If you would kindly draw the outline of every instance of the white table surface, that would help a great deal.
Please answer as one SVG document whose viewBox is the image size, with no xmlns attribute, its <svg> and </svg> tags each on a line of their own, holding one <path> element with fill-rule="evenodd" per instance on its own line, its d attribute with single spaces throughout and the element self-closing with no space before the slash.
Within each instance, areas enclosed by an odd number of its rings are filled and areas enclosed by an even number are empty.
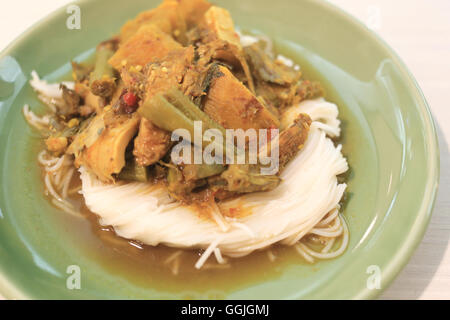
<svg viewBox="0 0 450 320">
<path fill-rule="evenodd" d="M 450 140 L 450 106 L 448 101 L 450 92 L 450 0 L 333 0 L 331 1 L 358 18 L 373 29 L 393 47 L 402 58 L 417 79 L 429 103 L 436 122 L 439 138 L 441 154 L 441 173 L 440 188 L 430 226 L 421 244 L 408 264 L 394 282 L 382 295 L 382 299 L 450 299 L 450 251 L 449 247 L 450 227 L 450 159 L 447 140 Z M 3 3 L 0 12 L 0 51 L 22 32 L 50 12 L 71 2 L 67 0 L 14 0 Z"/>
</svg>

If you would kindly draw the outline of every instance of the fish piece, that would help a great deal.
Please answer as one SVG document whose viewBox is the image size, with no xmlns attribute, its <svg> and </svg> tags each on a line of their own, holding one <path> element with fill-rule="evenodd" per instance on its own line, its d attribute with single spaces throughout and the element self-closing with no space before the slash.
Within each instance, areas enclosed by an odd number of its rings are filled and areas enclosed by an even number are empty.
<svg viewBox="0 0 450 320">
<path fill-rule="evenodd" d="M 292 125 L 288 128 L 282 131 L 280 134 L 278 144 L 279 142 L 279 172 L 281 172 L 286 166 L 297 154 L 303 147 L 308 137 L 310 128 L 312 121 L 310 117 L 306 114 L 302 113 L 297 116 Z"/>
<path fill-rule="evenodd" d="M 179 11 L 182 17 L 185 21 L 188 29 L 192 28 L 200 22 L 204 15 L 212 5 L 208 1 L 204 0 L 175 0 L 178 4 Z M 170 2 L 174 0 L 165 0 L 165 2 Z"/>
<path fill-rule="evenodd" d="M 277 175 L 262 175 L 260 171 L 260 167 L 256 165 L 230 165 L 229 167 L 221 176 L 226 182 L 226 191 L 233 193 L 242 193 L 261 192 L 273 190 L 280 184 L 281 180 Z"/>
<path fill-rule="evenodd" d="M 287 86 L 295 84 L 301 79 L 301 72 L 295 70 L 279 62 L 272 59 L 264 50 L 260 43 L 255 43 L 244 48 L 244 51 L 251 70 L 256 79 L 283 86 Z"/>
<path fill-rule="evenodd" d="M 229 12 L 225 9 L 213 5 L 205 14 L 200 28 L 204 28 L 200 32 L 203 44 L 209 44 L 214 50 L 214 59 L 216 59 L 227 62 L 232 65 L 241 67 L 246 77 L 250 91 L 255 92 L 255 88 L 253 80 L 240 40 L 239 35 L 235 32 L 234 23 Z"/>
<path fill-rule="evenodd" d="M 154 25 L 143 25 L 137 32 L 121 45 L 109 62 L 117 71 L 124 67 L 137 66 L 145 66 L 146 64 L 165 57 L 170 51 L 183 47 L 169 35 Z"/>
<path fill-rule="evenodd" d="M 141 166 L 149 166 L 154 164 L 160 160 L 168 152 L 170 145 L 170 133 L 157 127 L 150 121 L 144 118 L 140 122 L 139 132 L 134 142 L 134 147 L 133 154 L 136 158 L 137 164 Z"/>
<path fill-rule="evenodd" d="M 152 25 L 158 28 L 163 32 L 170 36 L 172 36 L 178 41 L 185 44 L 186 40 L 186 30 L 187 28 L 185 20 L 185 14 L 190 12 L 185 4 L 181 5 L 179 1 L 171 0 L 166 0 L 156 8 L 141 13 L 134 19 L 129 21 L 121 28 L 120 37 L 121 45 L 125 43 L 129 40 L 143 27 Z"/>
<path fill-rule="evenodd" d="M 236 32 L 234 27 L 234 23 L 230 14 L 228 10 L 216 6 L 212 6 L 204 15 L 204 24 L 205 28 L 209 31 L 211 36 L 224 41 L 242 50 L 242 47 L 240 41 L 239 36 Z"/>
<path fill-rule="evenodd" d="M 307 80 L 302 80 L 298 85 L 296 89 L 296 96 L 295 103 L 299 103 L 305 100 L 313 99 L 324 96 L 325 95 L 325 91 L 320 82 Z"/>
<path fill-rule="evenodd" d="M 277 172 L 270 175 L 261 174 L 262 164 L 231 164 L 228 169 L 221 174 L 220 178 L 216 177 L 208 180 L 209 184 L 216 194 L 216 199 L 226 199 L 242 193 L 261 192 L 273 190 L 280 184 L 281 180 L 279 176 L 282 171 L 286 166 L 297 154 L 303 147 L 308 136 L 311 123 L 311 118 L 305 114 L 299 114 L 292 125 L 288 128 L 280 133 L 279 137 L 269 142 L 261 152 L 270 154 L 275 146 L 278 146 L 279 158 L 279 164 Z"/>
<path fill-rule="evenodd" d="M 250 129 L 275 128 L 279 127 L 279 120 L 252 94 L 248 88 L 233 75 L 229 69 L 223 66 L 217 66 L 217 70 L 215 78 L 211 80 L 208 94 L 204 100 L 203 111 L 219 124 L 228 129 Z"/>
<path fill-rule="evenodd" d="M 171 87 L 180 88 L 184 80 L 184 77 L 186 73 L 192 66 L 195 57 L 194 46 L 190 46 L 188 47 L 170 51 L 164 58 L 149 65 L 146 74 L 145 96 L 143 100 L 148 100 L 159 93 L 168 91 Z"/>
</svg>

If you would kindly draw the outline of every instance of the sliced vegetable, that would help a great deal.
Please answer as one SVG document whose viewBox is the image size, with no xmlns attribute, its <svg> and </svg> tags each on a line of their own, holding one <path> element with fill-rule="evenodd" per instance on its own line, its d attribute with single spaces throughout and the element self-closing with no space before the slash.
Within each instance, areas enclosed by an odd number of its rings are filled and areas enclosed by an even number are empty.
<svg viewBox="0 0 450 320">
<path fill-rule="evenodd" d="M 226 190 L 230 192 L 245 193 L 268 191 L 275 189 L 279 184 L 282 180 L 276 175 L 262 175 L 259 165 L 230 165 L 229 167 L 221 176 L 227 183 Z"/>
<path fill-rule="evenodd" d="M 167 100 L 162 94 L 158 94 L 149 100 L 145 101 L 142 105 L 138 110 L 138 113 L 162 129 L 171 132 L 181 128 L 188 130 L 191 134 L 192 137 L 194 133 L 194 122 L 190 119 L 182 112 L 169 102 Z"/>
<path fill-rule="evenodd" d="M 114 93 L 116 86 L 114 74 L 114 71 L 111 65 L 109 65 L 108 61 L 114 54 L 116 50 L 117 44 L 117 40 L 110 40 L 104 42 L 97 46 L 96 57 L 96 61 L 94 70 L 90 76 L 90 86 L 92 93 L 98 96 L 105 98 L 110 98 Z"/>
<path fill-rule="evenodd" d="M 134 157 L 131 157 L 131 159 L 127 159 L 126 165 L 125 166 L 119 174 L 118 177 L 119 179 L 129 181 L 148 182 L 149 180 L 149 172 L 147 167 L 139 165 L 136 161 Z"/>
<path fill-rule="evenodd" d="M 168 183 L 168 190 L 171 195 L 176 199 L 182 201 L 187 201 L 192 194 L 192 191 L 196 188 L 206 185 L 206 180 L 202 179 L 196 180 L 188 180 L 184 177 L 182 172 L 179 168 L 175 167 L 169 167 L 167 179 Z"/>
<path fill-rule="evenodd" d="M 216 164 L 189 164 L 185 165 L 182 165 L 182 172 L 184 177 L 188 180 L 195 180 L 202 179 L 217 175 L 222 173 L 225 169 L 224 165 Z"/>
<path fill-rule="evenodd" d="M 294 84 L 299 81 L 302 73 L 280 63 L 276 63 L 271 57 L 266 54 L 260 43 L 254 43 L 253 45 L 245 47 L 244 50 L 251 69 L 253 74 L 257 79 L 284 86 Z"/>
<path fill-rule="evenodd" d="M 172 132 L 178 129 L 185 129 L 189 132 L 192 139 L 195 136 L 194 121 L 201 121 L 203 131 L 210 129 L 217 129 L 225 135 L 225 129 L 215 122 L 199 109 L 196 105 L 180 92 L 176 89 L 172 89 L 165 94 L 158 94 L 149 100 L 145 101 L 138 111 L 143 117 L 149 120 L 157 126 L 167 131 Z M 216 143 L 215 141 L 209 142 L 203 141 L 203 146 Z M 223 141 L 223 144 L 216 147 L 221 148 L 226 148 L 226 141 Z"/>
<path fill-rule="evenodd" d="M 71 63 L 73 72 L 72 75 L 72 76 L 75 81 L 82 82 L 87 79 L 89 78 L 89 76 L 93 69 L 91 66 L 87 66 L 73 61 Z"/>
<path fill-rule="evenodd" d="M 203 130 L 214 129 L 218 129 L 224 137 L 226 133 L 225 129 L 214 121 L 205 113 L 197 106 L 185 95 L 180 91 L 174 88 L 170 88 L 164 95 L 165 98 L 179 110 L 185 114 L 189 118 L 195 121 L 201 121 L 203 126 Z"/>
<path fill-rule="evenodd" d="M 68 89 L 63 83 L 59 86 L 63 93 L 62 95 L 64 102 L 64 107 L 59 108 L 58 110 L 60 114 L 65 116 L 67 117 L 75 115 L 79 113 L 78 109 L 80 105 L 81 101 L 81 97 L 74 90 Z"/>
</svg>

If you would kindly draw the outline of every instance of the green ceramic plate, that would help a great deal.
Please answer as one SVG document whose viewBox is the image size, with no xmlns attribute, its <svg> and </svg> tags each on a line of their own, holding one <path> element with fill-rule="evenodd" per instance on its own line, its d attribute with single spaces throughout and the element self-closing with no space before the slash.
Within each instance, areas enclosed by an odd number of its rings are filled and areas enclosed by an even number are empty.
<svg viewBox="0 0 450 320">
<path fill-rule="evenodd" d="M 327 88 L 328 98 L 339 104 L 344 133 L 344 152 L 351 166 L 349 181 L 349 199 L 344 213 L 352 235 L 349 248 L 340 258 L 311 266 L 306 264 L 289 264 L 276 271 L 276 276 L 261 278 L 223 293 L 218 286 L 214 291 L 219 297 L 236 299 L 249 298 L 355 299 L 376 297 L 381 291 L 366 285 L 377 266 L 381 273 L 381 289 L 385 289 L 405 264 L 422 238 L 431 214 L 438 183 L 439 157 L 433 121 L 422 93 L 403 63 L 384 42 L 352 18 L 325 2 L 313 0 L 279 0 L 275 3 L 269 0 L 224 0 L 215 2 L 230 10 L 237 24 L 244 30 L 263 33 L 273 38 L 279 51 L 295 59 L 308 77 L 321 80 Z M 191 282 L 182 283 L 183 290 L 170 290 L 164 286 L 143 286 L 139 280 L 117 272 L 99 262 L 96 249 L 83 246 L 85 234 L 77 234 L 72 225 L 79 222 L 61 218 L 62 214 L 52 207 L 44 197 L 36 155 L 39 148 L 37 134 L 27 126 L 21 112 L 22 107 L 26 102 L 39 111 L 39 103 L 27 82 L 33 69 L 48 80 L 57 81 L 70 71 L 69 59 L 87 59 L 98 42 L 113 35 L 126 20 L 133 17 L 140 11 L 157 5 L 157 1 L 143 0 L 123 1 L 122 0 L 79 1 L 82 18 L 81 30 L 66 29 L 67 10 L 62 8 L 24 34 L 0 55 L 0 209 L 0 293 L 7 298 L 77 299 L 82 298 L 213 298 L 214 293 L 191 290 Z M 67 290 L 67 265 L 79 265 L 82 271 L 82 290 Z"/>
</svg>

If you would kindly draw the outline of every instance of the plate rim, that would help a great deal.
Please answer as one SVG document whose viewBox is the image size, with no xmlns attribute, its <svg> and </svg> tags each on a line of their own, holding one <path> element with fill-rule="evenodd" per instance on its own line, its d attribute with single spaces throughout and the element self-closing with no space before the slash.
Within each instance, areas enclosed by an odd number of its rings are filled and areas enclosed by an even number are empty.
<svg viewBox="0 0 450 320">
<path fill-rule="evenodd" d="M 429 105 L 423 92 L 414 76 L 406 64 L 392 47 L 379 35 L 368 27 L 357 18 L 334 4 L 327 1 L 313 1 L 317 5 L 339 16 L 357 28 L 374 41 L 401 71 L 404 78 L 408 80 L 406 84 L 417 103 L 417 109 L 422 118 L 426 135 L 424 139 L 428 144 L 431 158 L 428 162 L 427 173 L 427 178 L 424 185 L 424 196 L 416 214 L 415 221 L 420 221 L 419 225 L 411 228 L 398 251 L 386 265 L 383 272 L 383 277 L 385 284 L 381 290 L 360 290 L 351 299 L 374 299 L 378 297 L 389 287 L 400 272 L 409 262 L 418 246 L 422 241 L 429 224 L 436 202 L 440 179 L 440 156 L 439 141 L 435 122 Z M 5 57 L 23 42 L 35 31 L 63 13 L 68 6 L 92 2 L 94 0 L 77 0 L 61 6 L 35 22 L 5 47 L 0 53 L 0 60 Z M 0 266 L 0 298 L 13 299 L 31 299 L 8 279 Z"/>
</svg>

